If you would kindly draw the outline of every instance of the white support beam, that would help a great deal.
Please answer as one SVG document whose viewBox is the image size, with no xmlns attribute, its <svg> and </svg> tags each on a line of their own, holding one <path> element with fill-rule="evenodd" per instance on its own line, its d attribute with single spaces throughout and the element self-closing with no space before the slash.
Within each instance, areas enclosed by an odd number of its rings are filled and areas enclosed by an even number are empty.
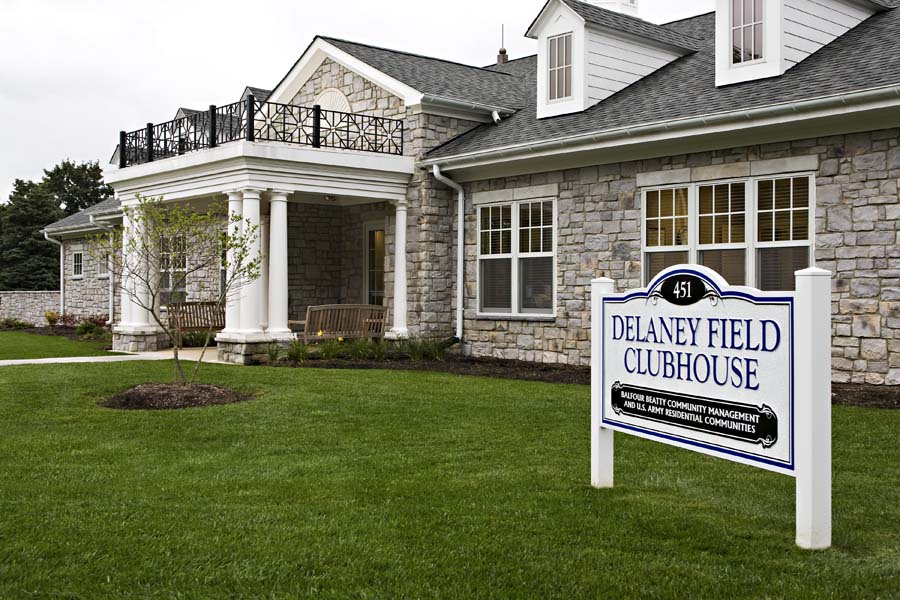
<svg viewBox="0 0 900 600">
<path fill-rule="evenodd" d="M 243 206 L 243 193 L 239 191 L 230 191 L 228 195 L 228 224 L 230 235 L 236 238 L 241 236 L 242 232 Z M 240 330 L 240 289 L 234 289 L 226 297 L 225 333 L 235 333 Z M 233 248 L 228 254 L 227 259 L 228 264 L 226 278 L 230 280 L 235 270 L 235 263 L 237 259 L 237 254 Z"/>
<path fill-rule="evenodd" d="M 407 299 L 408 290 L 407 277 L 407 204 L 406 199 L 396 202 L 395 237 L 393 325 L 391 332 L 393 338 L 405 338 L 409 336 L 407 317 L 408 308 Z"/>
<path fill-rule="evenodd" d="M 260 278 L 243 283 L 240 295 L 240 331 L 244 334 L 261 333 L 261 314 L 260 310 L 261 288 Z M 242 194 L 243 198 L 242 206 L 243 226 L 249 231 L 255 231 L 252 247 L 247 257 L 248 262 L 254 262 L 260 258 L 261 246 L 260 212 L 261 192 L 255 189 L 245 189 Z"/>
<path fill-rule="evenodd" d="M 291 332 L 288 326 L 288 210 L 287 202 L 288 193 L 277 191 L 271 194 L 270 201 L 268 285 L 268 334 L 274 338 L 282 338 L 290 339 Z"/>
</svg>

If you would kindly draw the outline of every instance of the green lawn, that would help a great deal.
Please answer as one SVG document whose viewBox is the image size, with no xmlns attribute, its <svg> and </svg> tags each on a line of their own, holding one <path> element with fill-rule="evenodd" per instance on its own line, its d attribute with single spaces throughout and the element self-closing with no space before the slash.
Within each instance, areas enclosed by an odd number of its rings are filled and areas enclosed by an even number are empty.
<svg viewBox="0 0 900 600">
<path fill-rule="evenodd" d="M 202 378 L 259 395 L 250 403 L 173 412 L 127 412 L 98 408 L 97 400 L 140 382 L 166 379 L 172 371 L 169 363 L 118 363 L 114 364 L 0 367 L 0 597 L 285 598 L 312 596 L 343 598 L 596 598 L 600 597 L 829 598 L 898 597 L 900 590 L 900 412 L 835 407 L 834 549 L 807 553 L 795 547 L 792 479 L 622 435 L 617 436 L 617 488 L 601 491 L 589 488 L 588 388 L 407 372 L 302 370 L 205 366 Z"/>
<path fill-rule="evenodd" d="M 0 331 L 0 360 L 30 359 L 70 357 L 100 356 L 113 354 L 103 349 L 109 345 L 108 342 L 92 341 L 79 341 L 57 336 L 39 335 L 16 331 Z"/>
</svg>

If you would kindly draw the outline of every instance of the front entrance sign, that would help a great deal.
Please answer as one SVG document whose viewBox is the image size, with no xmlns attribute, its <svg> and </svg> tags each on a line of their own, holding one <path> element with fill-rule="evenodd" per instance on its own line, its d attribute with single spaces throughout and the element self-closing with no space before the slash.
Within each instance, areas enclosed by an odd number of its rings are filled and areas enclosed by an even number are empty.
<svg viewBox="0 0 900 600">
<path fill-rule="evenodd" d="M 681 265 L 664 270 L 646 288 L 616 295 L 611 279 L 594 280 L 592 287 L 592 481 L 596 488 L 613 486 L 613 430 L 797 477 L 798 545 L 815 548 L 830 546 L 830 273 L 812 268 L 797 273 L 797 292 L 764 292 L 755 289 L 729 286 L 717 273 L 704 267 Z"/>
</svg>

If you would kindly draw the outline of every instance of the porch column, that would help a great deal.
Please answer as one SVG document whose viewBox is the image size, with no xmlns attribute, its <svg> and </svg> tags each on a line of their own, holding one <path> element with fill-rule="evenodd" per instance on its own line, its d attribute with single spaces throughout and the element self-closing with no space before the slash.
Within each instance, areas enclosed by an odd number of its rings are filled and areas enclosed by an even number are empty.
<svg viewBox="0 0 900 600">
<path fill-rule="evenodd" d="M 260 330 L 267 331 L 269 327 L 269 312 L 268 308 L 269 290 L 269 233 L 270 229 L 268 216 L 262 216 L 260 228 L 260 250 L 261 254 L 260 275 Z"/>
<path fill-rule="evenodd" d="M 134 287 L 133 277 L 123 273 L 121 277 L 120 286 L 120 325 L 131 325 L 133 322 L 133 302 L 129 291 Z M 128 209 L 124 210 L 122 228 L 122 264 L 127 267 L 132 264 L 131 260 L 128 255 L 128 250 L 132 233 L 132 224 Z"/>
<path fill-rule="evenodd" d="M 260 306 L 261 291 L 260 278 L 245 282 L 240 292 L 240 328 L 242 333 L 261 333 L 260 323 L 261 319 Z M 260 256 L 260 238 L 261 234 L 260 223 L 260 190 L 246 189 L 243 193 L 242 210 L 244 225 L 249 230 L 255 230 L 253 243 L 250 251 L 247 256 L 248 262 L 253 262 L 258 260 Z"/>
<path fill-rule="evenodd" d="M 151 322 L 149 307 L 151 296 L 148 284 L 150 280 L 150 266 L 148 262 L 148 256 L 131 257 L 133 268 L 143 280 L 134 279 L 132 284 L 136 301 L 132 306 L 132 311 L 133 324 L 138 327 L 145 328 L 150 326 Z M 139 216 L 132 224 L 132 235 L 141 240 L 137 245 L 138 251 L 146 247 L 146 225 L 143 217 Z"/>
<path fill-rule="evenodd" d="M 393 325 L 391 332 L 394 337 L 401 338 L 408 337 L 407 316 L 407 241 L 407 204 L 406 200 L 396 202 L 395 237 Z"/>
<path fill-rule="evenodd" d="M 225 299 L 226 306 L 225 313 L 225 333 L 236 333 L 241 328 L 240 313 L 240 291 L 239 286 L 233 284 L 234 289 L 229 292 Z M 228 193 L 228 226 L 230 235 L 236 238 L 240 236 L 242 232 L 243 206 L 242 205 L 243 195 L 242 191 L 233 191 Z M 235 269 L 235 263 L 237 259 L 237 252 L 232 248 L 227 254 L 228 269 L 226 269 L 226 280 L 230 280 Z"/>
<path fill-rule="evenodd" d="M 288 192 L 273 192 L 270 201 L 269 244 L 268 314 L 269 334 L 276 337 L 283 336 L 290 337 L 290 329 L 288 325 L 288 217 L 287 204 Z"/>
</svg>

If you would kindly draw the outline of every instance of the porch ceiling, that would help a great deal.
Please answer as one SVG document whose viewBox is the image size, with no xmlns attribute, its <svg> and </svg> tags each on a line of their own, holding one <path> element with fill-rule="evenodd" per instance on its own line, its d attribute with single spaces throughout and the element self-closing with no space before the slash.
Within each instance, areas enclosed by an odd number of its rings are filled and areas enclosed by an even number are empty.
<svg viewBox="0 0 900 600">
<path fill-rule="evenodd" d="M 106 182 L 112 186 L 124 203 L 134 200 L 138 194 L 146 196 L 163 196 L 167 200 L 183 200 L 210 196 L 240 189 L 252 188 L 353 199 L 381 200 L 395 202 L 405 200 L 408 182 L 415 169 L 415 160 L 411 157 L 340 150 L 316 149 L 266 142 L 237 142 L 215 148 L 122 169 L 112 169 L 105 172 Z"/>
</svg>

